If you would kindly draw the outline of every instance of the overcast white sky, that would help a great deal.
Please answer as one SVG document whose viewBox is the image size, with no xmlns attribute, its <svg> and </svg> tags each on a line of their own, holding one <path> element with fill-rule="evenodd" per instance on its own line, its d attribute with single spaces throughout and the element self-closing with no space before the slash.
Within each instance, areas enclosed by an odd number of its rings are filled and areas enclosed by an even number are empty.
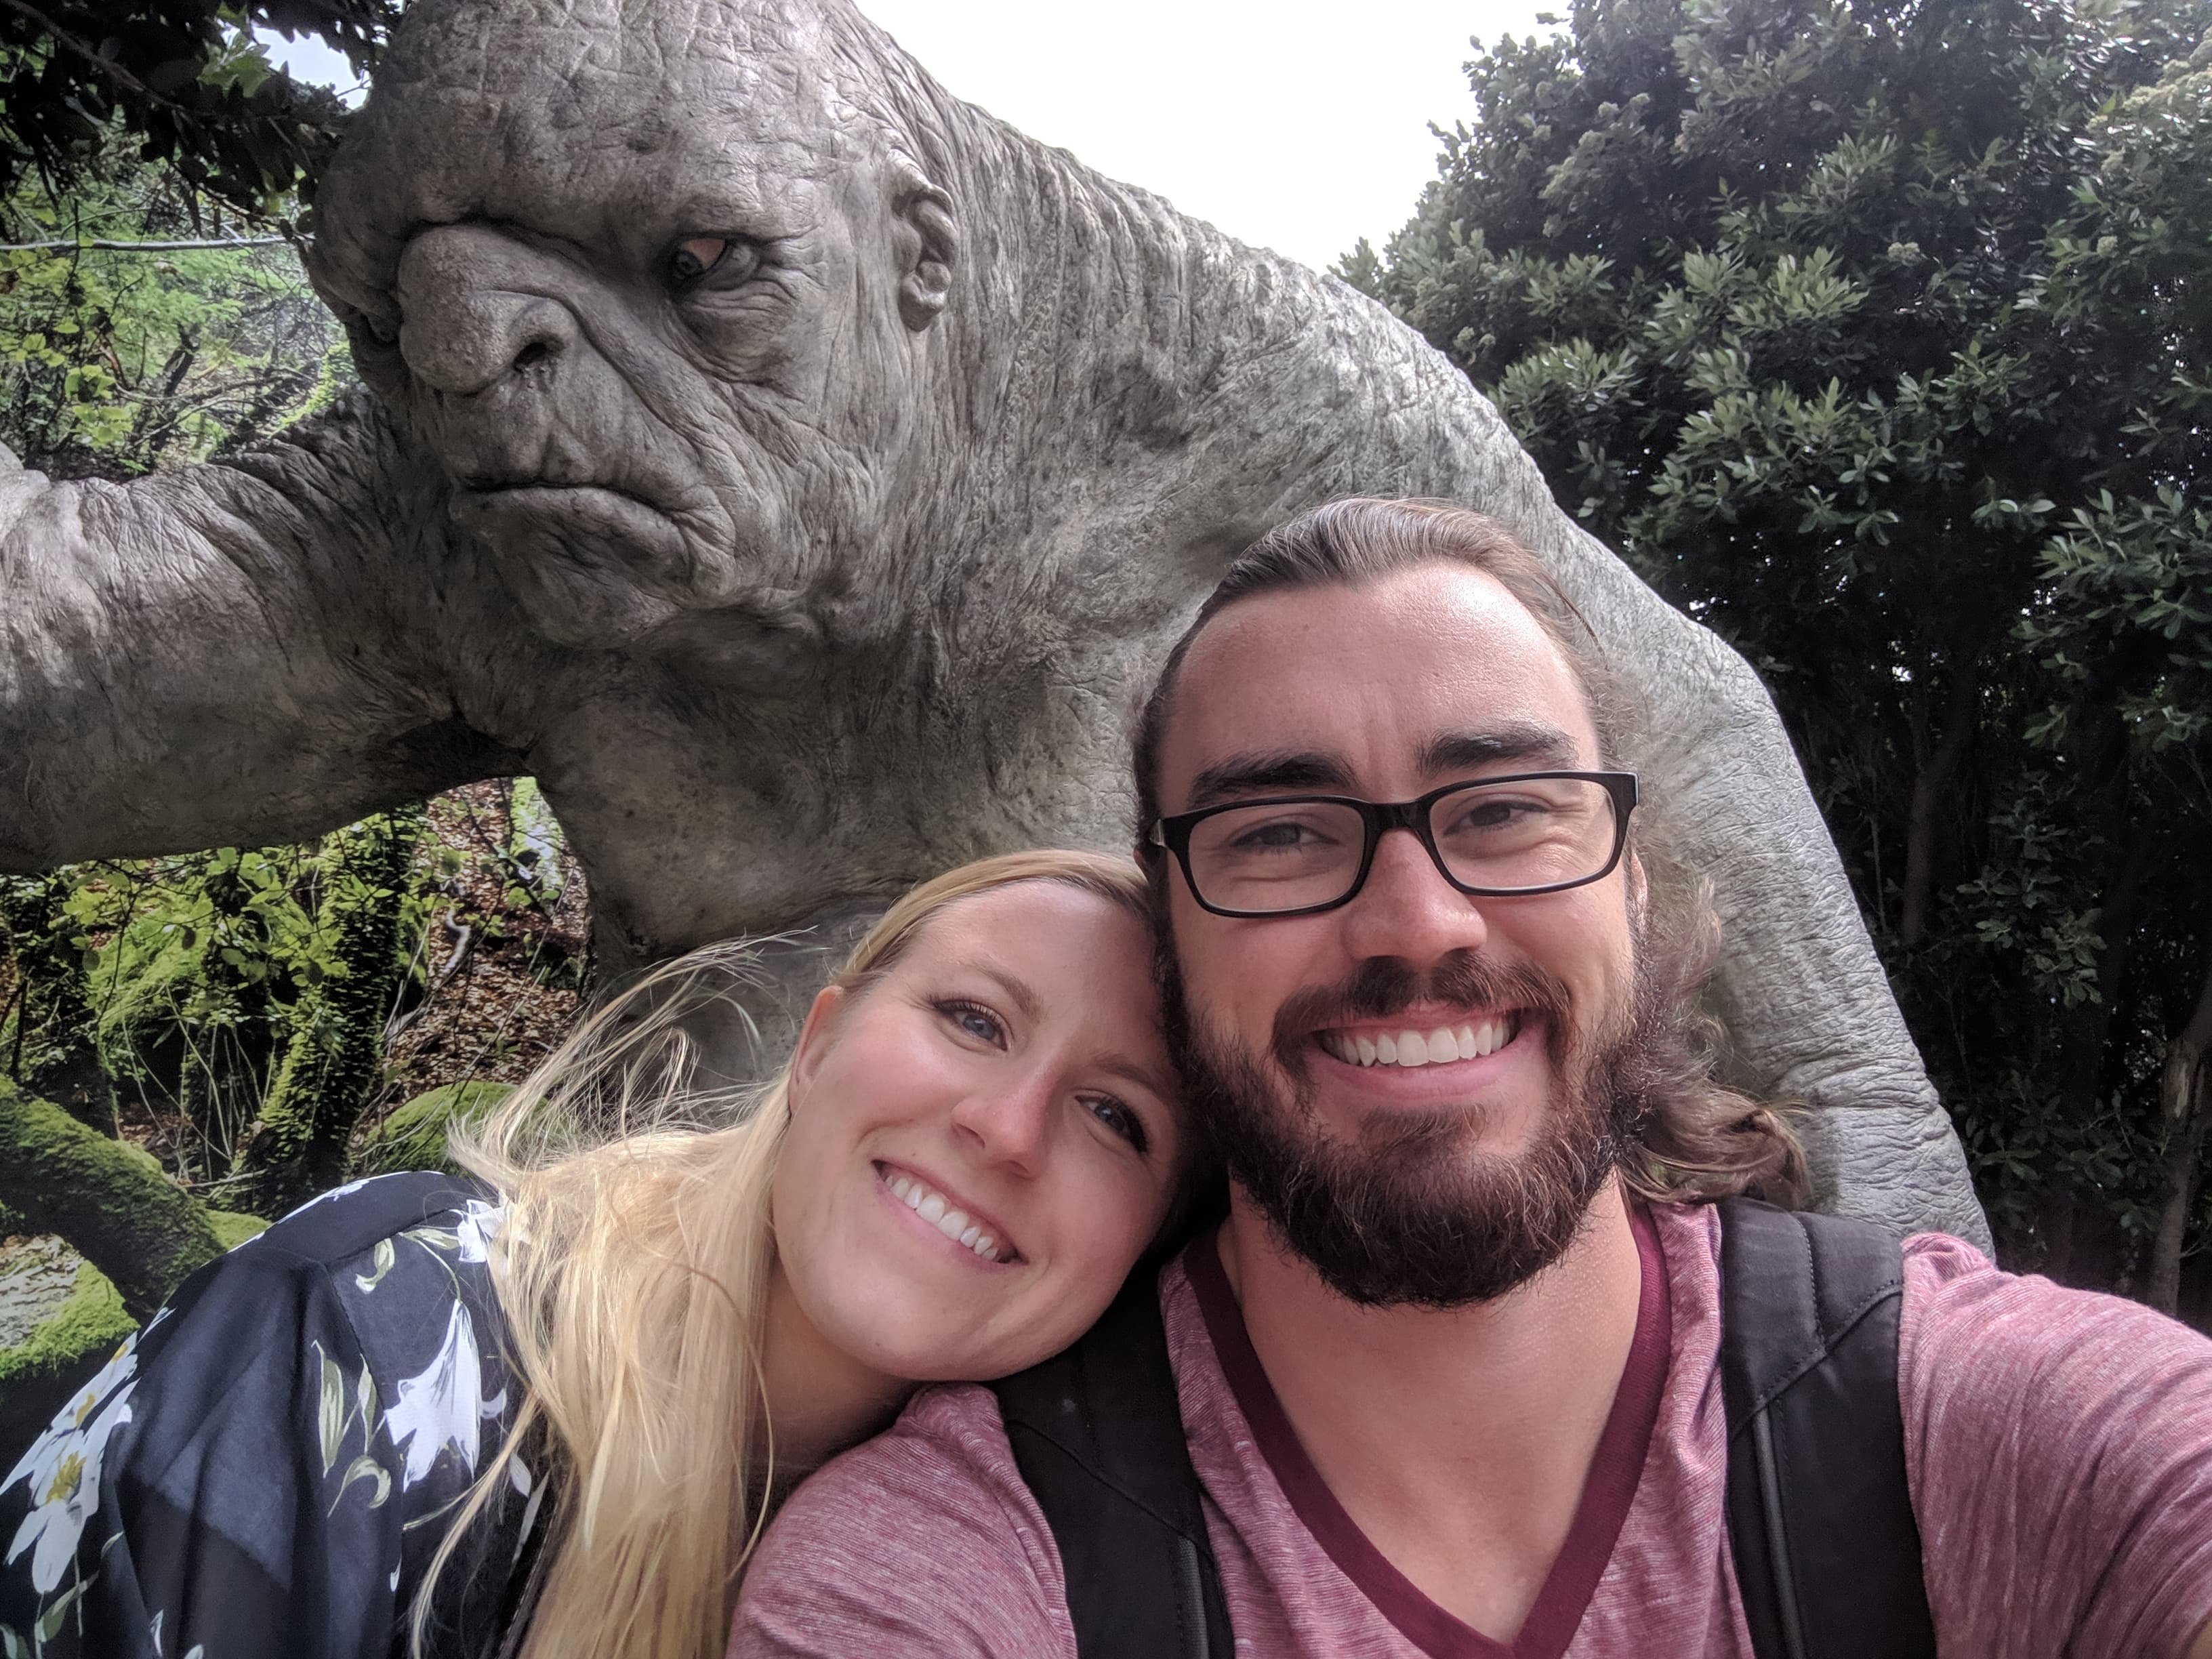
<svg viewBox="0 0 2212 1659">
<path fill-rule="evenodd" d="M 1427 127 L 1468 117 L 1473 107 L 1462 71 L 1470 38 L 1534 32 L 1534 13 L 1559 0 L 1120 0 L 1109 5 L 1071 5 L 1047 0 L 860 0 L 860 6 L 951 91 L 1111 175 L 1153 191 L 1239 238 L 1323 268 L 1364 234 L 1378 244 L 1408 216 L 1422 185 L 1433 176 L 1438 147 Z M 278 41 L 279 53 L 301 74 L 343 78 L 343 61 Z"/>
</svg>

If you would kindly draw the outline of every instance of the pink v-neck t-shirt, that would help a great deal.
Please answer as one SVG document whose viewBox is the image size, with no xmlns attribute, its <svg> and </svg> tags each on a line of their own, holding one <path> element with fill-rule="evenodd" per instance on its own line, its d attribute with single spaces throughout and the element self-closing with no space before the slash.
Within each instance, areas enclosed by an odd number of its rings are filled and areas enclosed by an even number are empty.
<svg viewBox="0 0 2212 1659">
<path fill-rule="evenodd" d="M 1939 1646 L 1946 1659 L 2180 1659 L 2212 1615 L 2212 1341 L 2136 1304 L 2002 1273 L 1961 1241 L 1925 1234 L 1907 1242 L 1899 1369 L 1908 1472 Z M 1644 1279 L 1632 1349 L 1567 1540 L 1522 1628 L 1508 1644 L 1468 1626 L 1407 1582 L 1359 1531 L 1313 1469 L 1259 1364 L 1209 1239 L 1162 1274 L 1161 1301 L 1182 1411 L 1239 1654 L 1418 1659 L 1638 1659 L 1752 1655 L 1726 1536 L 1717 1216 L 1709 1208 L 1657 1206 L 1638 1230 Z M 907 1653 L 1010 1659 L 1076 1659 L 1061 1567 L 1048 1524 L 1020 1476 L 989 1390 L 964 1385 L 926 1390 L 889 1431 L 832 1462 L 796 1492 L 748 1571 L 730 1656 Z"/>
</svg>

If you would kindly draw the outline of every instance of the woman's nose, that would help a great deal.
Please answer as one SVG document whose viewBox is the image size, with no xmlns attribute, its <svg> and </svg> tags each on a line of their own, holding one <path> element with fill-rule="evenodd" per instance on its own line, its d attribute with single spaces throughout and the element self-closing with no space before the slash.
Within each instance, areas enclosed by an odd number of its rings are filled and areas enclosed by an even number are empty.
<svg viewBox="0 0 2212 1659">
<path fill-rule="evenodd" d="M 1054 1079 L 1039 1069 L 1006 1080 L 1004 1086 L 969 1093 L 955 1105 L 952 1120 L 956 1131 L 971 1140 L 983 1159 L 1026 1176 L 1041 1171 L 1055 1091 Z"/>
</svg>

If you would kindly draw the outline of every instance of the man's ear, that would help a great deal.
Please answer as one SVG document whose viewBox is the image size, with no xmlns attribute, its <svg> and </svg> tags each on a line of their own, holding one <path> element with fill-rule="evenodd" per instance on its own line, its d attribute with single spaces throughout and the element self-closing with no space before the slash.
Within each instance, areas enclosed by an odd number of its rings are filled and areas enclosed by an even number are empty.
<svg viewBox="0 0 2212 1659">
<path fill-rule="evenodd" d="M 849 1000 L 849 993 L 842 987 L 833 985 L 823 988 L 814 998 L 794 1047 L 788 1069 L 787 1103 L 794 1110 L 833 1044 L 838 1024 Z"/>
<path fill-rule="evenodd" d="M 961 240 L 950 196 L 933 183 L 909 158 L 899 157 L 892 167 L 894 251 L 899 272 L 897 293 L 900 315 L 909 330 L 918 333 L 928 329 L 948 305 Z"/>
</svg>

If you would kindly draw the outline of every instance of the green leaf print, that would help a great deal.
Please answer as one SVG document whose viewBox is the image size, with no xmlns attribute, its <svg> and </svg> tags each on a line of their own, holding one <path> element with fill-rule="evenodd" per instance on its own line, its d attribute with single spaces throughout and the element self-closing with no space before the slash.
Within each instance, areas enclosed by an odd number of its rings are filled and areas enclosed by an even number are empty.
<svg viewBox="0 0 2212 1659">
<path fill-rule="evenodd" d="M 321 1377 L 318 1425 L 324 1474 L 327 1474 L 337 1458 L 346 1425 L 345 1387 L 341 1370 L 317 1344 L 313 1344 L 321 1364 Z"/>
<path fill-rule="evenodd" d="M 61 1629 L 69 1609 L 98 1579 L 99 1574 L 95 1573 L 90 1577 L 80 1578 L 62 1592 L 41 1615 L 34 1630 L 35 1641 L 41 1646 L 55 1638 Z"/>
<path fill-rule="evenodd" d="M 374 1437 L 379 1424 L 379 1406 L 378 1393 L 368 1363 L 363 1360 L 356 1390 L 356 1404 L 360 1414 L 365 1446 Z"/>
<path fill-rule="evenodd" d="M 380 1507 L 389 1498 L 391 1488 L 390 1474 L 371 1455 L 364 1454 L 356 1457 L 347 1468 L 330 1512 L 333 1513 L 349 1486 L 357 1480 L 368 1480 L 374 1483 L 375 1490 L 367 1506 L 371 1509 Z"/>
<path fill-rule="evenodd" d="M 378 1240 L 373 1249 L 374 1273 L 369 1275 L 356 1275 L 356 1284 L 364 1293 L 373 1291 L 393 1267 L 397 1254 L 390 1238 Z"/>
</svg>

